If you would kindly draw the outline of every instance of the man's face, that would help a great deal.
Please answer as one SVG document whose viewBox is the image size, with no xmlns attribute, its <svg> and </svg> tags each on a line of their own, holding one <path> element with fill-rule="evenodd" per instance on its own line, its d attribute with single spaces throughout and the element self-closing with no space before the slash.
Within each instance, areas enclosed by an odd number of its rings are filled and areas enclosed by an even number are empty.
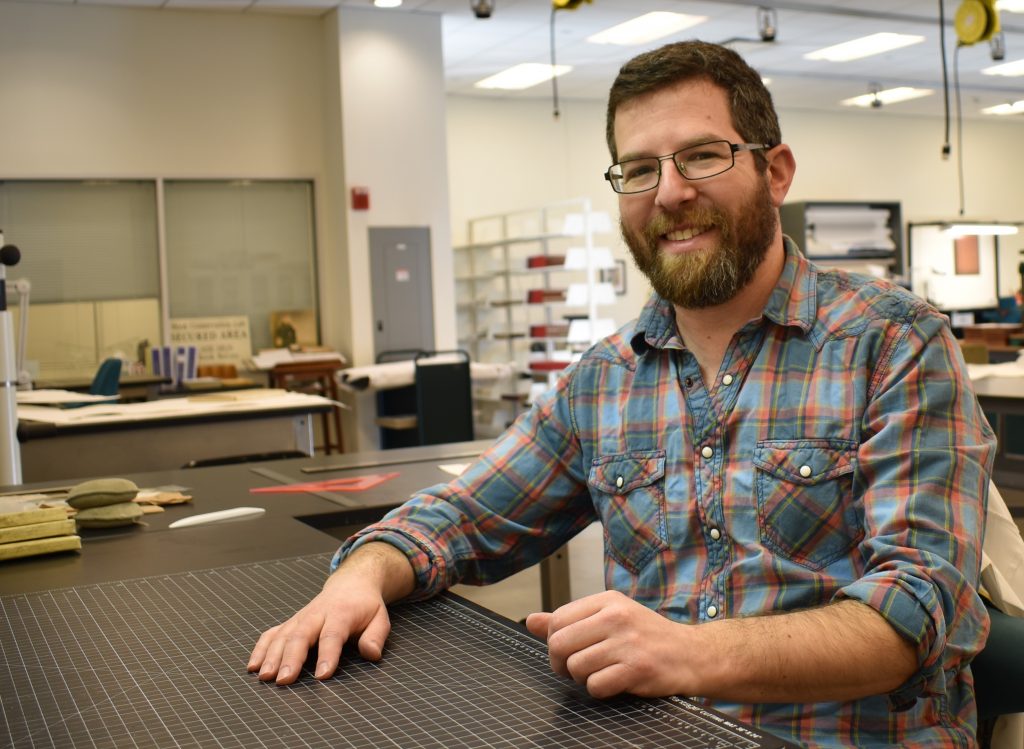
<svg viewBox="0 0 1024 749">
<path fill-rule="evenodd" d="M 659 187 L 646 192 L 619 196 L 622 233 L 637 265 L 660 296 L 683 308 L 703 308 L 727 302 L 750 282 L 777 234 L 776 206 L 765 175 L 756 169 L 753 154 L 740 152 L 731 170 L 706 180 L 685 180 L 670 161 L 663 162 Z M 643 156 L 662 156 L 692 145 L 713 140 L 743 141 L 733 127 L 726 92 L 709 82 L 697 81 L 679 84 L 622 104 L 615 114 L 615 136 L 620 161 Z"/>
</svg>

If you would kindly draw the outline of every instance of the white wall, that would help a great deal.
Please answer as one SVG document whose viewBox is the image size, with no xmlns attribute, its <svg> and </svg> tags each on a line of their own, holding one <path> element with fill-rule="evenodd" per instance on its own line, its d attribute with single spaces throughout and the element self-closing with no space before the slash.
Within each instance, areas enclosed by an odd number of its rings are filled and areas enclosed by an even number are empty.
<svg viewBox="0 0 1024 749">
<path fill-rule="evenodd" d="M 0 3 L 0 169 L 4 178 L 56 177 L 320 177 L 323 163 L 322 113 L 320 103 L 323 48 L 318 18 L 205 13 L 46 4 Z"/>
<path fill-rule="evenodd" d="M 348 185 L 370 188 L 370 211 L 348 211 L 347 245 L 352 278 L 370 279 L 368 227 L 429 226 L 431 235 L 434 294 L 435 343 L 439 349 L 454 346 L 454 290 L 447 182 L 447 159 L 445 133 L 445 108 L 440 16 L 383 12 L 371 9 L 341 8 L 339 14 L 343 155 Z M 353 342 L 354 361 L 361 364 L 373 362 L 373 321 L 369 282 L 352 286 L 350 299 L 356 336 Z"/>
<path fill-rule="evenodd" d="M 562 100 L 560 121 L 553 120 L 550 100 L 507 100 L 477 97 L 448 97 L 449 162 L 453 228 L 457 243 L 464 241 L 466 221 L 472 217 L 537 206 L 574 197 L 589 196 L 597 209 L 609 211 L 617 221 L 617 200 L 602 176 L 610 160 L 604 138 L 605 102 Z M 780 111 L 783 139 L 793 147 L 799 168 L 788 200 L 892 200 L 901 202 L 904 223 L 957 218 L 959 207 L 956 162 L 940 160 L 944 123 L 937 119 L 898 116 L 893 107 L 881 111 L 853 112 L 841 115 L 798 111 Z M 1020 145 L 1024 140 L 1024 121 L 967 121 L 964 128 L 966 218 L 1024 221 L 1024 180 L 1020 168 Z M 626 298 L 613 312 L 620 323 L 637 314 L 650 287 L 630 263 Z M 1024 234 L 1007 240 L 1024 250 Z M 627 250 L 618 241 L 616 252 L 627 258 Z"/>
<path fill-rule="evenodd" d="M 356 365 L 373 361 L 367 228 L 371 226 L 429 225 L 432 237 L 436 343 L 440 349 L 454 346 L 453 274 L 451 265 L 440 16 L 432 14 L 395 14 L 380 10 L 345 8 L 319 17 L 0 2 L 0 179 L 63 178 L 304 178 L 314 181 L 322 332 L 324 343 L 340 350 Z M 350 184 L 371 187 L 371 211 L 351 212 L 347 196 Z M 354 428 L 346 421 L 349 447 L 376 447 L 376 429 Z"/>
</svg>

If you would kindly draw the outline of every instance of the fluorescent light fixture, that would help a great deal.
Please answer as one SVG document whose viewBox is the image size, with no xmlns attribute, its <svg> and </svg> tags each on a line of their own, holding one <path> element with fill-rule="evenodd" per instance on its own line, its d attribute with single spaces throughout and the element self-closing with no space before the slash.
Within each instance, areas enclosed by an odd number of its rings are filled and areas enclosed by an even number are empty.
<svg viewBox="0 0 1024 749">
<path fill-rule="evenodd" d="M 656 11 L 648 13 L 604 30 L 588 37 L 586 41 L 597 44 L 641 45 L 695 26 L 708 20 L 708 16 L 697 16 L 671 12 Z"/>
<path fill-rule="evenodd" d="M 926 37 L 918 35 L 911 35 L 881 32 L 839 44 L 820 49 L 804 55 L 804 59 L 815 60 L 824 60 L 834 62 L 848 61 L 879 54 L 904 47 L 923 42 Z"/>
<path fill-rule="evenodd" d="M 1011 76 L 1020 76 L 1024 75 L 1024 59 L 1001 64 L 982 69 L 982 73 L 988 75 Z"/>
<path fill-rule="evenodd" d="M 995 223 L 964 223 L 962 224 L 951 224 L 943 227 L 943 231 L 951 236 L 958 237 L 964 236 L 1015 235 L 1020 231 L 1018 225 Z"/>
<path fill-rule="evenodd" d="M 1024 100 L 1019 100 L 1012 103 L 1006 103 L 985 108 L 981 110 L 983 114 L 998 115 L 1005 115 L 1024 114 Z"/>
<path fill-rule="evenodd" d="M 848 106 L 869 107 L 878 106 L 874 104 L 876 99 L 883 104 L 890 104 L 919 98 L 933 94 L 934 90 L 906 87 L 898 87 L 879 91 L 875 93 L 870 93 L 842 100 L 841 104 Z"/>
<path fill-rule="evenodd" d="M 996 4 L 997 10 L 1018 13 L 1024 13 L 1024 0 L 999 0 Z"/>
<path fill-rule="evenodd" d="M 572 70 L 572 66 L 566 65 L 551 66 L 550 64 L 534 63 L 521 63 L 475 83 L 474 87 L 488 89 L 522 90 L 547 81 L 554 77 L 564 75 Z"/>
<path fill-rule="evenodd" d="M 382 8 L 392 8 L 401 6 L 403 0 L 374 0 L 375 7 Z"/>
</svg>

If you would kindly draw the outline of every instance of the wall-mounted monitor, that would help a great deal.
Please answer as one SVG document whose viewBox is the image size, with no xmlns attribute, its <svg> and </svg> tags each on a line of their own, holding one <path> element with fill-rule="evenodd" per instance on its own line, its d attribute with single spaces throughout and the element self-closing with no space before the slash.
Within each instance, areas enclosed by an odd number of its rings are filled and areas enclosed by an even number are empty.
<svg viewBox="0 0 1024 749">
<path fill-rule="evenodd" d="M 981 310 L 998 307 L 997 238 L 990 235 L 955 235 L 948 232 L 945 224 L 912 224 L 908 225 L 908 264 L 912 291 L 943 311 Z"/>
</svg>

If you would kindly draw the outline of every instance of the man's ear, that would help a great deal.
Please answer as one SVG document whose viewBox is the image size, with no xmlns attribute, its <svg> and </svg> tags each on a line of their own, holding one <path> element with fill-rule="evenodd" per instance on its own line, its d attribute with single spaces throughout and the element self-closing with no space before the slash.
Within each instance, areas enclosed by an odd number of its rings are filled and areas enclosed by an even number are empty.
<svg viewBox="0 0 1024 749">
<path fill-rule="evenodd" d="M 793 181 L 796 168 L 795 159 L 789 146 L 785 144 L 780 144 L 766 153 L 769 162 L 767 173 L 769 188 L 773 204 L 777 207 L 782 205 Z"/>
</svg>

